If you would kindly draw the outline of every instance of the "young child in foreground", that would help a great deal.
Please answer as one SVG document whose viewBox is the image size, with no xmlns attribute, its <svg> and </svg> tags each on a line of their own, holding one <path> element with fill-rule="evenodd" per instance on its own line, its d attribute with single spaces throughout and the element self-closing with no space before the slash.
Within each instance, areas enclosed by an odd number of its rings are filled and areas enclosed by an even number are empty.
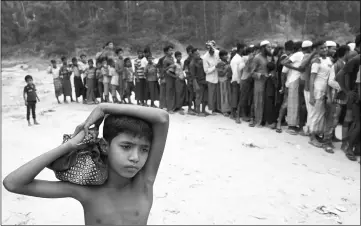
<svg viewBox="0 0 361 226">
<path fill-rule="evenodd" d="M 46 198 L 60 198 L 71 197 L 79 201 L 83 206 L 86 225 L 121 225 L 146 224 L 153 201 L 153 187 L 164 150 L 168 132 L 169 116 L 167 112 L 159 109 L 130 105 L 121 105 L 104 103 L 97 106 L 86 120 L 76 128 L 72 139 L 50 151 L 43 154 L 22 166 L 7 176 L 3 182 L 5 188 L 11 192 L 31 196 Z M 103 185 L 95 186 L 82 186 L 71 183 L 39 180 L 34 179 L 42 170 L 54 161 L 75 149 L 88 133 L 89 126 L 94 125 L 97 129 L 105 115 L 109 115 L 104 119 L 103 137 L 105 141 L 108 158 L 108 179 Z"/>
<path fill-rule="evenodd" d="M 33 79 L 31 75 L 28 75 L 24 77 L 27 84 L 24 88 L 23 95 L 24 100 L 27 107 L 27 117 L 28 125 L 31 126 L 30 118 L 30 114 L 32 114 L 32 115 L 34 122 L 35 125 L 39 125 L 39 124 L 36 119 L 36 111 L 35 113 L 36 105 L 37 101 L 40 102 L 40 100 L 38 96 L 37 96 L 35 84 L 33 83 Z"/>
</svg>

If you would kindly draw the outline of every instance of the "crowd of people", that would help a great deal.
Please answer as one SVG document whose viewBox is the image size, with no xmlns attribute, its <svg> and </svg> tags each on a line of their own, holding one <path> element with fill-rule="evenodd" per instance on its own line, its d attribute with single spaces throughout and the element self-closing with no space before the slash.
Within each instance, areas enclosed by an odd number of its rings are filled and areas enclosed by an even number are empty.
<svg viewBox="0 0 361 226">
<path fill-rule="evenodd" d="M 164 109 L 171 113 L 185 114 L 183 107 L 188 107 L 187 114 L 204 117 L 209 115 L 222 114 L 238 123 L 247 122 L 252 127 L 268 127 L 281 134 L 283 125 L 287 125 L 286 132 L 292 135 L 309 136 L 309 144 L 334 154 L 334 142 L 342 142 L 342 148 L 348 159 L 355 161 L 360 151 L 359 135 L 360 131 L 359 113 L 360 101 L 360 34 L 354 41 L 340 45 L 332 41 L 288 41 L 282 46 L 275 45 L 266 40 L 254 45 L 239 44 L 229 52 L 217 48 L 214 40 L 206 43 L 207 52 L 201 57 L 200 50 L 190 45 L 186 49 L 188 57 L 182 62 L 182 53 L 174 50 L 173 46 L 165 46 L 163 55 L 156 64 L 149 47 L 139 52 L 133 66 L 131 58 L 125 58 L 122 48 L 114 48 L 113 42 L 108 42 L 96 56 L 96 61 L 86 59 L 86 55 L 82 54 L 79 60 L 73 57 L 69 65 L 66 58 L 62 56 L 62 66 L 58 67 L 56 61 L 52 60 L 48 72 L 53 75 L 56 98 L 60 104 L 59 96 L 64 95 L 64 102 L 67 102 L 67 95 L 73 103 L 72 90 L 70 78 L 74 73 L 75 101 L 81 96 L 84 104 L 95 104 L 101 102 L 110 102 L 124 104 L 132 104 L 131 97 L 133 91 L 138 105 Z M 342 122 L 342 139 L 335 138 L 335 127 Z M 155 101 L 160 101 L 157 107 Z"/>
</svg>

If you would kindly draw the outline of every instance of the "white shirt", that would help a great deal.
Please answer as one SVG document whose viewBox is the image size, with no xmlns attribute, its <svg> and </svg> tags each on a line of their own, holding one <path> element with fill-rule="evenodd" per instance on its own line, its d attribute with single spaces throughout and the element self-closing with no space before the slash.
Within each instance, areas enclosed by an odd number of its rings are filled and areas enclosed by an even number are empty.
<svg viewBox="0 0 361 226">
<path fill-rule="evenodd" d="M 141 63 L 141 67 L 145 69 L 146 65 L 147 67 L 148 61 L 146 57 L 143 57 L 140 62 Z"/>
<path fill-rule="evenodd" d="M 216 48 L 212 57 L 209 53 L 208 51 L 203 57 L 203 67 L 206 74 L 206 81 L 211 83 L 216 84 L 218 83 L 218 71 L 217 71 L 215 66 L 216 66 L 219 60 L 219 52 Z"/>
<path fill-rule="evenodd" d="M 49 74 L 52 74 L 53 75 L 53 79 L 55 79 L 59 77 L 59 75 L 60 67 L 58 66 L 55 68 L 52 67 L 54 66 L 49 66 L 47 70 L 48 75 Z"/>
<path fill-rule="evenodd" d="M 295 81 L 300 78 L 301 74 L 300 72 L 296 70 L 290 70 L 292 69 L 288 70 L 287 80 L 285 86 L 288 87 L 289 87 L 289 84 Z M 292 66 L 297 67 L 299 67 L 301 64 L 302 60 L 304 56 L 304 53 L 301 51 L 295 53 L 288 59 L 292 62 Z M 285 68 L 284 66 L 283 68 Z M 283 73 L 283 70 L 282 71 Z"/>
<path fill-rule="evenodd" d="M 81 62 L 83 61 L 78 61 L 78 66 L 79 70 L 83 71 L 82 75 L 81 73 L 81 78 L 84 79 L 85 75 L 85 70 L 89 68 L 89 65 L 86 63 Z"/>
<path fill-rule="evenodd" d="M 320 62 L 316 62 L 312 64 L 311 71 L 311 73 L 316 73 L 317 75 L 314 82 L 314 98 L 316 99 L 320 99 L 321 97 L 326 95 L 327 88 L 329 75 L 330 75 L 331 68 L 333 63 L 329 57 L 324 58 L 323 60 L 321 57 L 319 58 Z"/>
<path fill-rule="evenodd" d="M 237 53 L 232 59 L 230 63 L 231 68 L 232 72 L 232 78 L 231 82 L 237 82 L 239 84 L 241 79 L 242 73 L 242 71 L 245 66 L 245 59 L 242 57 Z"/>
</svg>

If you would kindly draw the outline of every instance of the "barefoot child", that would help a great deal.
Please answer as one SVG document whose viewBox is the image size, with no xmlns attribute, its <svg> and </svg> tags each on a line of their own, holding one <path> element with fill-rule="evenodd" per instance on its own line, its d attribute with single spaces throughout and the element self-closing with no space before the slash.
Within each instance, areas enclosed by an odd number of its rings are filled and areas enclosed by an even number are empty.
<svg viewBox="0 0 361 226">
<path fill-rule="evenodd" d="M 151 105 L 149 106 L 154 107 L 158 107 L 153 103 L 157 100 L 159 100 L 159 90 L 158 75 L 157 77 L 158 70 L 156 66 L 153 61 L 154 59 L 152 55 L 148 56 L 148 63 L 145 68 L 144 74 L 147 81 L 147 88 L 150 94 Z"/>
<path fill-rule="evenodd" d="M 24 88 L 23 95 L 25 103 L 25 104 L 27 107 L 27 117 L 28 125 L 31 126 L 30 117 L 30 109 L 32 114 L 34 122 L 35 125 L 39 125 L 39 124 L 36 119 L 36 115 L 35 111 L 36 107 L 36 102 L 39 101 L 40 103 L 40 100 L 38 96 L 37 96 L 35 84 L 33 84 L 33 79 L 31 75 L 28 75 L 24 77 L 27 84 Z"/>
<path fill-rule="evenodd" d="M 67 63 L 67 59 L 64 55 L 61 59 L 63 65 L 62 66 L 60 69 L 59 73 L 61 80 L 62 78 L 63 95 L 64 99 L 64 103 L 68 103 L 66 99 L 67 96 L 70 96 L 71 100 L 71 102 L 74 102 L 72 95 L 72 88 L 70 79 L 71 75 L 72 74 L 71 69 Z"/>
<path fill-rule="evenodd" d="M 132 64 L 130 58 L 126 58 L 124 59 L 125 71 L 125 79 L 126 83 L 125 88 L 125 98 L 128 98 L 128 104 L 132 104 L 131 99 L 132 92 L 134 91 L 134 72 L 132 68 Z"/>
<path fill-rule="evenodd" d="M 60 67 L 58 67 L 55 60 L 51 60 L 51 65 L 48 67 L 47 72 L 47 73 L 52 75 L 53 76 L 53 80 L 55 92 L 55 96 L 59 105 L 60 104 L 62 103 L 59 100 L 59 96 L 62 95 L 62 82 L 59 76 L 59 73 Z"/>
<path fill-rule="evenodd" d="M 65 198 L 70 197 L 79 201 L 83 206 L 86 225 L 131 225 L 135 224 L 146 225 L 153 202 L 153 187 L 166 143 L 169 123 L 169 116 L 165 111 L 154 108 L 147 108 L 131 105 L 99 104 L 92 112 L 85 122 L 79 125 L 75 131 L 72 139 L 65 143 L 25 164 L 7 176 L 2 183 L 7 190 L 18 194 L 46 198 Z M 104 184 L 96 186 L 83 186 L 65 182 L 38 180 L 34 178 L 46 167 L 58 158 L 67 154 L 73 150 L 77 149 L 78 144 L 83 140 L 88 131 L 89 127 L 98 121 L 103 119 L 105 115 L 109 115 L 104 120 L 103 137 L 108 158 L 108 169 L 109 175 L 107 180 Z"/>
<path fill-rule="evenodd" d="M 95 73 L 96 67 L 95 69 L 93 61 L 91 58 L 88 62 L 89 67 L 85 69 L 85 73 L 84 71 L 85 76 L 87 93 L 86 96 L 87 104 L 94 104 L 98 103 L 95 97 L 95 92 L 96 82 Z"/>
</svg>

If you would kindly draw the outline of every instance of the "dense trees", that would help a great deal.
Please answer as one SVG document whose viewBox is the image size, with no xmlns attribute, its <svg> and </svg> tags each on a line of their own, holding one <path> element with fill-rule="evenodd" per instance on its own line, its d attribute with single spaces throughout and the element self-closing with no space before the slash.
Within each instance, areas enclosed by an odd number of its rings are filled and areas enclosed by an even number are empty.
<svg viewBox="0 0 361 226">
<path fill-rule="evenodd" d="M 20 45 L 30 48 L 34 53 L 42 50 L 46 53 L 63 54 L 79 50 L 93 52 L 100 48 L 103 43 L 108 40 L 113 40 L 117 43 L 132 50 L 146 46 L 160 47 L 167 41 L 177 40 L 182 43 L 191 43 L 203 42 L 208 39 L 213 39 L 225 47 L 231 46 L 238 40 L 256 40 L 277 35 L 285 38 L 298 38 L 307 37 L 314 38 L 318 36 L 325 37 L 332 35 L 338 38 L 349 37 L 360 30 L 360 1 L 225 1 L 71 1 L 2 1 L 2 12 L 1 16 L 2 30 L 2 46 L 8 47 Z M 170 39 L 165 41 L 164 37 Z"/>
</svg>

